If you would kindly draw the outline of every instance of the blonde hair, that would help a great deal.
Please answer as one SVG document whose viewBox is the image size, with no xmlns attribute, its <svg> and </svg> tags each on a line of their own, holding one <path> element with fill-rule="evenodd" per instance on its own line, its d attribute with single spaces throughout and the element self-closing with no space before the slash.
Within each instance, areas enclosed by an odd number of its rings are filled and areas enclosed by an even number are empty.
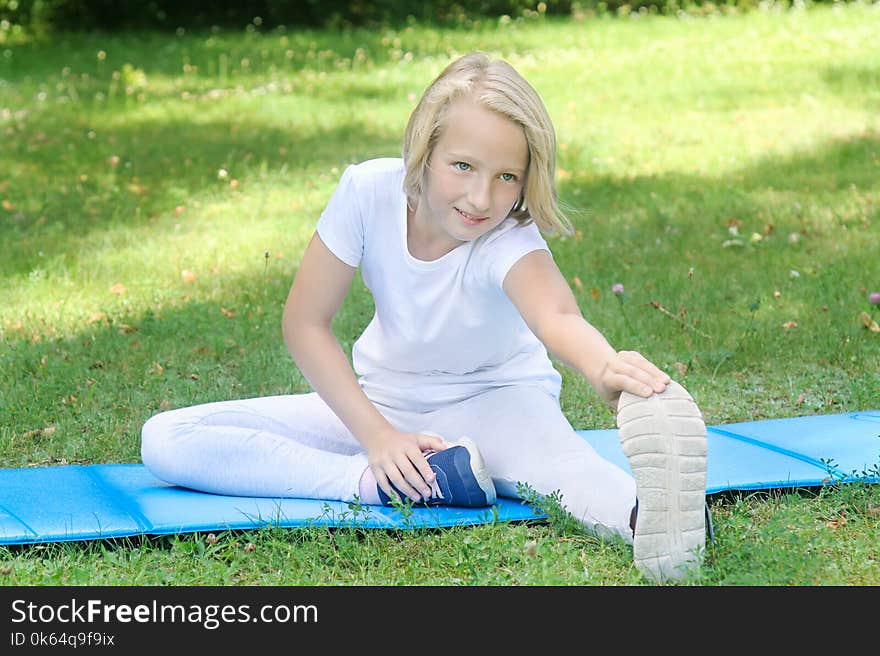
<svg viewBox="0 0 880 656">
<path fill-rule="evenodd" d="M 428 87 L 410 116 L 404 136 L 403 155 L 405 166 L 404 191 L 410 199 L 420 198 L 424 188 L 431 154 L 444 128 L 447 111 L 453 102 L 464 97 L 471 96 L 484 107 L 523 127 L 529 153 L 529 161 L 522 195 L 509 215 L 522 226 L 534 222 L 542 232 L 572 234 L 571 223 L 560 207 L 555 184 L 556 140 L 553 124 L 538 93 L 511 65 L 502 60 L 491 60 L 483 52 L 474 52 L 451 62 Z"/>
</svg>

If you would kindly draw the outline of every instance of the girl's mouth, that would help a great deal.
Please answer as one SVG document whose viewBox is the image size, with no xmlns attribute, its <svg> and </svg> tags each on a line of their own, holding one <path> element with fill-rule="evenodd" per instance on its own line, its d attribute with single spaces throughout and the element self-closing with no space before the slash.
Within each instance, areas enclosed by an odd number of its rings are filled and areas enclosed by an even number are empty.
<svg viewBox="0 0 880 656">
<path fill-rule="evenodd" d="M 457 208 L 455 208 L 465 224 L 470 225 L 477 225 L 484 221 L 490 217 L 477 217 L 469 214 Z"/>
</svg>

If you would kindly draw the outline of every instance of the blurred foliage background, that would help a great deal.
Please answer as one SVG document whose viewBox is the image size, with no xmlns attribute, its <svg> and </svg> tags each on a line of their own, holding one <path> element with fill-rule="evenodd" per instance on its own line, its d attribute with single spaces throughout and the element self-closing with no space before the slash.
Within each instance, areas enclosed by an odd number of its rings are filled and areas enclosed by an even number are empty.
<svg viewBox="0 0 880 656">
<path fill-rule="evenodd" d="M 248 2 L 237 0 L 193 0 L 183 3 L 172 0 L 131 1 L 101 0 L 0 0 L 0 19 L 6 32 L 46 33 L 55 30 L 75 31 L 90 30 L 140 29 L 175 30 L 182 28 L 237 27 L 249 24 L 258 27 L 274 28 L 280 26 L 340 27 L 394 25 L 415 21 L 446 25 L 467 25 L 486 17 L 526 18 L 540 14 L 579 17 L 605 13 L 628 14 L 632 12 L 659 14 L 692 13 L 736 13 L 766 6 L 788 7 L 815 4 L 839 4 L 838 0 L 711 0 L 498 0 L 436 0 L 429 2 L 420 0 L 255 0 Z"/>
</svg>

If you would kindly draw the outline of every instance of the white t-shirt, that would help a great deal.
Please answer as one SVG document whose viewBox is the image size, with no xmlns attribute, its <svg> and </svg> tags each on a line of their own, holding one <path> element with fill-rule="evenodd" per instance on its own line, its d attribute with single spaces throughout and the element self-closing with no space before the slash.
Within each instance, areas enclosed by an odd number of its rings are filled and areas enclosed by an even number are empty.
<svg viewBox="0 0 880 656">
<path fill-rule="evenodd" d="M 530 251 L 550 249 L 534 224 L 520 226 L 510 217 L 488 233 L 471 242 L 465 242 L 437 260 L 425 261 L 414 258 L 408 251 L 406 197 L 402 187 L 405 167 L 401 158 L 382 158 L 347 167 L 317 224 L 317 233 L 330 251 L 349 266 L 360 267 L 363 279 L 373 296 L 376 314 L 353 346 L 352 359 L 362 389 L 373 402 L 390 407 L 426 412 L 466 399 L 488 389 L 514 384 L 534 384 L 558 398 L 562 378 L 553 366 L 542 343 L 533 334 L 501 287 L 506 275 L 515 262 Z"/>
</svg>

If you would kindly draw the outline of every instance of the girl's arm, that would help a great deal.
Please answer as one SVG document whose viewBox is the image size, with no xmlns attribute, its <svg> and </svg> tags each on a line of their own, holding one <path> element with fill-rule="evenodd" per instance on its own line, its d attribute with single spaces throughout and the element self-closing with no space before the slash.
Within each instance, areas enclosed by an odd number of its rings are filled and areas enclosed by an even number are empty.
<svg viewBox="0 0 880 656">
<path fill-rule="evenodd" d="M 504 291 L 518 309 L 528 326 L 549 351 L 565 364 L 583 374 L 597 392 L 615 410 L 622 390 L 646 397 L 663 391 L 671 378 L 637 352 L 625 351 L 617 352 L 607 341 L 602 334 L 585 320 L 567 283 L 548 252 L 539 250 L 525 255 L 513 265 L 505 278 L 503 285 Z"/>
<path fill-rule="evenodd" d="M 346 296 L 356 269 L 339 260 L 323 243 L 316 232 L 306 250 L 285 304 L 282 321 L 283 338 L 290 354 L 309 383 L 364 447 L 378 484 L 389 496 L 394 497 L 389 481 L 415 501 L 430 496 L 434 474 L 421 452 L 428 449 L 443 450 L 446 444 L 437 437 L 418 434 L 402 433 L 393 428 L 361 390 L 350 364 L 331 328 L 332 320 Z"/>
</svg>

